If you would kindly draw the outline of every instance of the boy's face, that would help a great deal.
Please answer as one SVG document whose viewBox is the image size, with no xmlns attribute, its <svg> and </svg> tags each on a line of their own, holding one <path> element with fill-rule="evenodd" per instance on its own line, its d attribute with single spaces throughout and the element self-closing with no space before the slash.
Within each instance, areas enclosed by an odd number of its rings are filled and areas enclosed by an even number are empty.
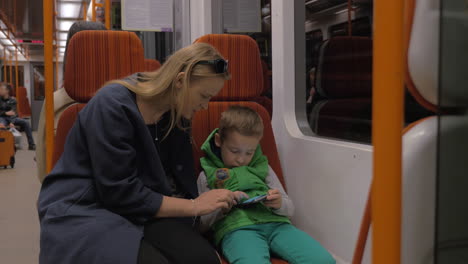
<svg viewBox="0 0 468 264">
<path fill-rule="evenodd" d="M 226 134 L 226 138 L 222 141 L 218 132 L 215 136 L 215 145 L 221 148 L 221 154 L 223 162 L 228 168 L 238 167 L 243 166 L 247 166 L 251 161 L 259 143 L 261 138 L 256 136 L 244 136 L 235 131 L 233 131 Z"/>
<path fill-rule="evenodd" d="M 0 97 L 2 98 L 6 96 L 7 94 L 7 88 L 5 86 L 1 85 L 0 86 Z"/>
</svg>

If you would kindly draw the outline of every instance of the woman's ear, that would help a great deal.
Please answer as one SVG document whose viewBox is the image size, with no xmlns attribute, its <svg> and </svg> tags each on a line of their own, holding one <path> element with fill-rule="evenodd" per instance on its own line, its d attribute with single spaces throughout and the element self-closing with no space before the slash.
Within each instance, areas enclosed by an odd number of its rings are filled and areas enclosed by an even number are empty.
<svg viewBox="0 0 468 264">
<path fill-rule="evenodd" d="M 185 76 L 185 73 L 184 72 L 180 72 L 176 77 L 175 87 L 179 90 L 182 89 L 183 85 L 183 81 Z"/>
<path fill-rule="evenodd" d="M 216 133 L 215 136 L 215 144 L 217 147 L 221 147 L 222 143 L 221 137 L 220 137 L 219 133 Z"/>
</svg>

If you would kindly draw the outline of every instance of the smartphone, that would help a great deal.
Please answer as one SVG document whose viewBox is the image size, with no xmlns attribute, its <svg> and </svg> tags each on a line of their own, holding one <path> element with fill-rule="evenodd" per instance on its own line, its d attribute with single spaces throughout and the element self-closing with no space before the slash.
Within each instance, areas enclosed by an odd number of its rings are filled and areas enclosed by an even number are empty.
<svg viewBox="0 0 468 264">
<path fill-rule="evenodd" d="M 240 206 L 244 206 L 253 204 L 261 202 L 267 199 L 267 194 L 264 195 L 260 195 L 249 199 L 242 202 L 237 205 Z"/>
</svg>

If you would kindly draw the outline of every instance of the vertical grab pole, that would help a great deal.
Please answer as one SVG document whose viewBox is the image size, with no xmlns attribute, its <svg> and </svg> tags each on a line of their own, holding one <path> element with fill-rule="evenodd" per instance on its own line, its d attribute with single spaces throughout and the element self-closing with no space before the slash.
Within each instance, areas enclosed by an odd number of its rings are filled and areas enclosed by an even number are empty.
<svg viewBox="0 0 468 264">
<path fill-rule="evenodd" d="M 348 36 L 352 36 L 352 24 L 351 13 L 353 9 L 352 8 L 352 0 L 348 0 L 348 13 L 347 11 L 348 15 Z"/>
<path fill-rule="evenodd" d="M 16 91 L 16 95 L 18 98 L 19 92 L 19 80 L 18 63 L 18 50 L 17 48 L 15 56 L 16 62 L 15 69 L 16 77 L 15 75 L 16 83 L 16 88 L 15 86 Z M 18 104 L 17 102 L 17 114 L 21 113 L 21 104 Z"/>
<path fill-rule="evenodd" d="M 87 2 L 83 2 L 83 20 L 86 21 L 87 21 Z"/>
<path fill-rule="evenodd" d="M 402 144 L 402 133 L 404 120 L 403 116 L 404 77 L 403 73 L 404 59 L 403 22 L 404 0 L 375 0 L 374 5 L 374 34 L 373 57 L 373 127 L 372 134 L 374 150 L 373 182 L 371 206 L 373 229 L 372 263 L 385 264 L 400 264 L 401 248 L 401 207 Z"/>
<path fill-rule="evenodd" d="M 55 89 L 53 90 L 58 90 L 60 88 L 59 85 L 59 52 L 59 47 L 57 43 L 55 51 Z"/>
<path fill-rule="evenodd" d="M 3 71 L 4 69 L 3 77 L 3 81 L 6 82 L 7 82 L 7 63 L 6 48 L 7 47 L 3 46 Z"/>
<path fill-rule="evenodd" d="M 95 1 L 97 0 L 93 0 L 91 1 L 92 9 L 92 21 L 95 22 L 96 22 L 96 3 Z"/>
<path fill-rule="evenodd" d="M 106 27 L 109 31 L 111 28 L 111 0 L 104 0 L 105 2 L 105 21 Z"/>
<path fill-rule="evenodd" d="M 9 83 L 12 84 L 13 80 L 13 55 L 10 51 L 9 66 Z"/>
<path fill-rule="evenodd" d="M 43 13 L 44 35 L 44 54 L 45 76 L 45 82 L 46 126 L 46 169 L 48 174 L 52 168 L 52 156 L 54 148 L 54 111 L 53 88 L 54 83 L 53 62 L 53 0 L 43 0 Z"/>
</svg>

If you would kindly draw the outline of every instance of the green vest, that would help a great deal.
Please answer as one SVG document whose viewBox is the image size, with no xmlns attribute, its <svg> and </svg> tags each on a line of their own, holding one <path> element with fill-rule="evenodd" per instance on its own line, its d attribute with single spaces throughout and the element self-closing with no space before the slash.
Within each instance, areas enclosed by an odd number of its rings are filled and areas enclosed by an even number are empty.
<svg viewBox="0 0 468 264">
<path fill-rule="evenodd" d="M 260 145 L 257 148 L 251 161 L 248 166 L 237 167 L 231 169 L 227 169 L 222 160 L 213 152 L 213 148 L 217 148 L 214 144 L 214 136 L 219 129 L 215 129 L 210 135 L 202 146 L 201 149 L 205 152 L 206 156 L 200 160 L 207 179 L 210 189 L 227 189 L 233 191 L 243 191 L 251 197 L 266 194 L 269 188 L 265 182 L 269 170 L 267 157 L 263 155 Z M 218 244 L 227 233 L 246 226 L 275 222 L 280 222 L 291 223 L 287 217 L 275 214 L 272 210 L 261 203 L 258 203 L 245 208 L 238 208 L 234 207 L 226 216 L 215 223 L 212 228 L 215 234 L 215 243 Z"/>
</svg>

